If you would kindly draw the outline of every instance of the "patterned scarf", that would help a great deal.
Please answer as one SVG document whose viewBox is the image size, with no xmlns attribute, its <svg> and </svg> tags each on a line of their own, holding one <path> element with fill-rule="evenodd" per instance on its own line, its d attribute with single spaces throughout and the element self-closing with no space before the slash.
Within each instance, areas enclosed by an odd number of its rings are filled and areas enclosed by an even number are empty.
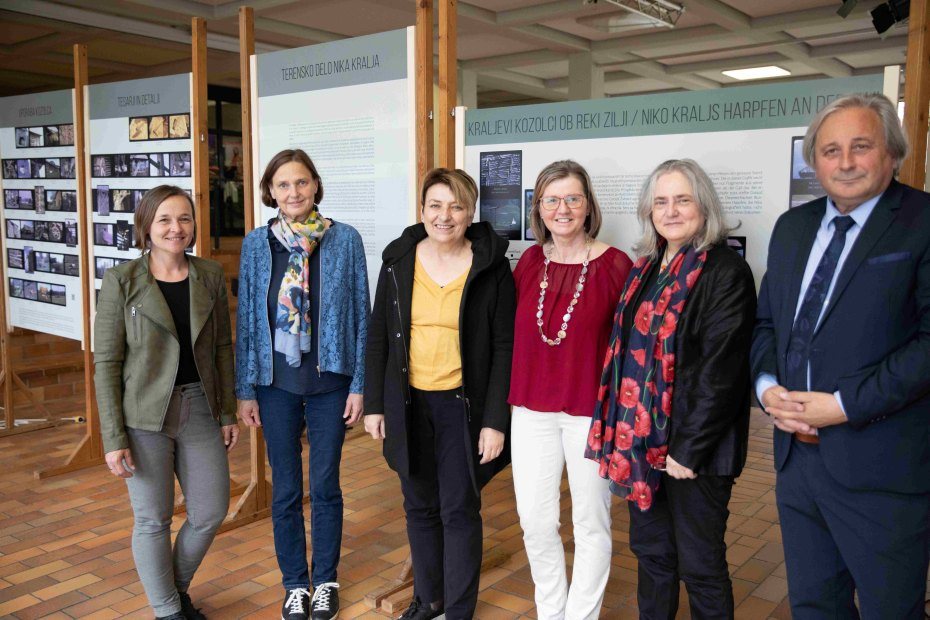
<svg viewBox="0 0 930 620">
<path fill-rule="evenodd" d="M 325 222 L 315 207 L 303 222 L 287 221 L 281 212 L 271 225 L 271 229 L 275 237 L 290 253 L 286 270 L 279 289 L 274 336 L 274 350 L 285 355 L 288 365 L 292 367 L 300 367 L 302 354 L 311 351 L 311 315 L 309 259 L 319 244 L 325 230 Z"/>
<path fill-rule="evenodd" d="M 634 310 L 630 306 L 650 269 L 660 258 L 641 257 L 633 267 L 617 308 L 598 395 L 598 404 L 593 415 L 584 457 L 600 462 L 599 475 L 610 480 L 610 489 L 615 494 L 637 504 L 641 512 L 651 508 L 654 493 L 658 490 L 667 455 L 674 383 L 675 341 L 677 326 L 687 298 L 702 270 L 707 252 L 698 253 L 689 245 L 679 251 L 666 269 L 660 272 L 652 296 L 642 298 L 633 320 L 628 342 L 622 342 L 623 315 Z M 657 255 L 662 257 L 664 246 Z"/>
</svg>

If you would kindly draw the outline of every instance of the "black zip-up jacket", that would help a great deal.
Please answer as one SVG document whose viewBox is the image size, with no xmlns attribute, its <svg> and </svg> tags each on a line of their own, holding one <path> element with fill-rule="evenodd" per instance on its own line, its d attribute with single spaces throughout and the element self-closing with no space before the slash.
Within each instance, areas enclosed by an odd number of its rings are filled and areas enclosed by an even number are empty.
<svg viewBox="0 0 930 620">
<path fill-rule="evenodd" d="M 516 300 L 515 287 L 506 252 L 509 242 L 496 234 L 487 222 L 475 222 L 467 229 L 466 236 L 472 243 L 473 261 L 465 282 L 459 314 L 459 331 L 463 384 L 460 390 L 464 403 L 462 415 L 467 416 L 468 437 L 463 437 L 463 446 L 472 465 L 472 481 L 477 491 L 510 462 L 509 438 L 510 408 L 508 401 L 513 343 L 513 329 Z M 409 227 L 385 249 L 368 334 L 366 358 L 366 387 L 364 397 L 365 414 L 383 414 L 385 418 L 384 456 L 390 467 L 403 476 L 410 474 L 410 454 L 418 447 L 409 443 L 408 423 L 411 403 L 408 369 L 412 295 L 417 244 L 428 236 L 424 226 L 417 224 Z M 489 463 L 480 466 L 477 448 L 480 431 L 485 426 L 505 433 L 505 446 L 500 456 Z"/>
</svg>

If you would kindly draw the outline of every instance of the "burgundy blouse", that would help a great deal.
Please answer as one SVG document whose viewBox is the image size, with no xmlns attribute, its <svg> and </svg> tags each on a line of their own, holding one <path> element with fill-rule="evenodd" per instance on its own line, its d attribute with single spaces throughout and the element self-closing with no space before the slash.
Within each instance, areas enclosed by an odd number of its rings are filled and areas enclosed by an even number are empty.
<svg viewBox="0 0 930 620">
<path fill-rule="evenodd" d="M 573 415 L 590 417 L 594 409 L 615 310 L 632 264 L 628 255 L 610 246 L 601 256 L 589 262 L 585 285 L 568 326 L 566 336 L 558 346 L 550 346 L 541 339 L 536 316 L 545 259 L 541 246 L 535 245 L 524 252 L 514 272 L 517 294 L 513 357 L 509 404 L 543 412 L 563 412 Z M 550 339 L 555 339 L 577 284 L 583 265 L 549 262 L 548 285 L 543 308 L 543 333 Z"/>
</svg>

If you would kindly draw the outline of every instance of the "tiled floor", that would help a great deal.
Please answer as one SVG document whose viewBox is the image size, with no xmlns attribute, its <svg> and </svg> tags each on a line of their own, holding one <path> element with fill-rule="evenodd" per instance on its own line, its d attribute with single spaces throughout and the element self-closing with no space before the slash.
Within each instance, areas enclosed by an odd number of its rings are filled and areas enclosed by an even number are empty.
<svg viewBox="0 0 930 620">
<path fill-rule="evenodd" d="M 131 516 L 124 484 L 110 476 L 102 466 L 42 481 L 33 480 L 32 470 L 61 463 L 83 430 L 73 425 L 0 439 L 0 607 L 0 618 L 152 618 L 134 570 L 129 543 Z M 359 430 L 353 430 L 344 450 L 345 527 L 340 575 L 343 618 L 383 618 L 388 615 L 366 605 L 365 596 L 392 582 L 408 554 L 398 480 L 381 459 L 379 447 Z M 790 618 L 786 597 L 785 571 L 774 500 L 770 429 L 761 413 L 753 412 L 748 464 L 734 490 L 727 536 L 728 554 L 737 605 L 737 619 Z M 277 618 L 282 597 L 270 522 L 266 519 L 219 535 L 190 589 L 193 599 L 212 619 Z M 485 553 L 501 561 L 482 573 L 478 619 L 535 618 L 532 586 L 515 509 L 509 468 L 484 489 Z M 628 547 L 626 506 L 617 502 L 614 508 L 614 555 L 602 618 L 637 618 L 635 597 L 636 563 Z M 233 477 L 241 482 L 247 478 L 248 446 L 240 446 L 233 454 Z M 571 527 L 567 487 L 563 487 L 563 534 L 571 563 Z M 685 600 L 679 617 L 689 617 Z"/>
</svg>

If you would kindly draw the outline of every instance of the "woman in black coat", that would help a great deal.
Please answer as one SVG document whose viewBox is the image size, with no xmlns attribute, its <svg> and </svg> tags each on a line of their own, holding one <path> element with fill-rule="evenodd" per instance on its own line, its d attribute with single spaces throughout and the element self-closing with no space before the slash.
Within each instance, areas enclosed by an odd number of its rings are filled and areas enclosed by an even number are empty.
<svg viewBox="0 0 930 620">
<path fill-rule="evenodd" d="M 724 540 L 731 489 L 746 460 L 750 401 L 749 355 L 756 305 L 755 287 L 749 265 L 727 246 L 727 229 L 714 185 L 696 162 L 686 159 L 665 161 L 649 176 L 641 191 L 638 214 L 644 233 L 636 249 L 641 256 L 629 274 L 616 314 L 598 404 L 592 423 L 586 455 L 599 461 L 601 476 L 611 479 L 610 490 L 630 502 L 630 546 L 638 560 L 638 600 L 641 618 L 673 620 L 678 609 L 680 578 L 686 585 L 694 618 L 733 618 L 734 606 Z"/>
<path fill-rule="evenodd" d="M 475 610 L 482 553 L 482 526 L 480 514 L 480 488 L 510 462 L 507 438 L 510 422 L 508 399 L 516 292 L 506 252 L 508 243 L 485 222 L 472 223 L 477 197 L 476 183 L 462 170 L 435 169 L 426 175 L 420 192 L 422 223 L 409 227 L 385 249 L 369 330 L 366 356 L 365 429 L 376 439 L 384 439 L 384 456 L 401 480 L 414 573 L 414 600 L 401 618 L 424 620 L 444 614 L 450 620 L 472 618 Z"/>
</svg>

